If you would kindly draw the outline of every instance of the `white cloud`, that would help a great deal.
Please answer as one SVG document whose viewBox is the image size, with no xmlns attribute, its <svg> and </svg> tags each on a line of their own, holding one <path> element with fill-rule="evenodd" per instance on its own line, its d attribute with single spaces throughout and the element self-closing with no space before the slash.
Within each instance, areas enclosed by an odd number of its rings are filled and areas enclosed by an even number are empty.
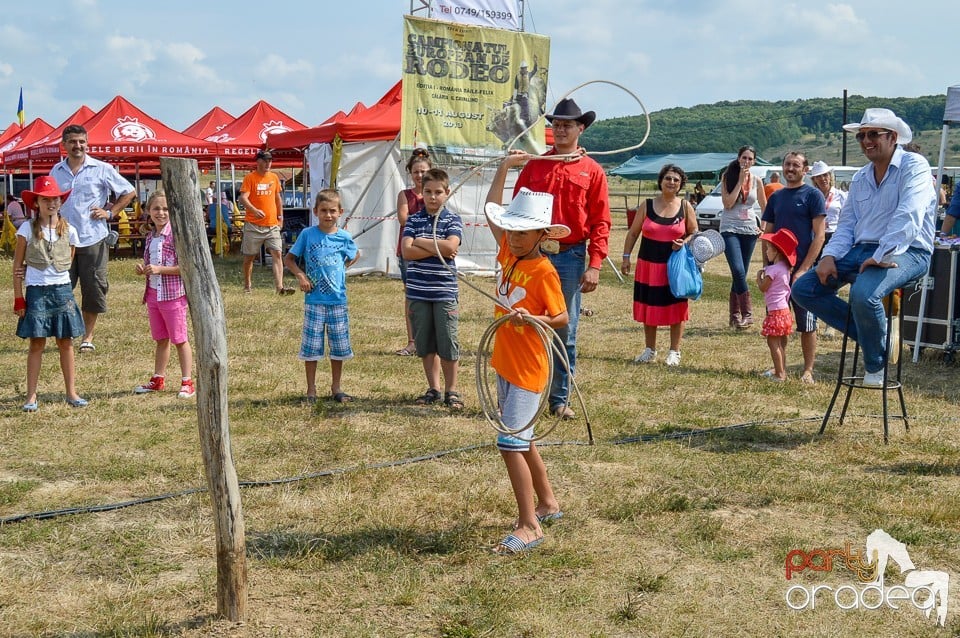
<svg viewBox="0 0 960 638">
<path fill-rule="evenodd" d="M 303 59 L 288 60 L 276 53 L 272 53 L 263 57 L 253 68 L 253 74 L 259 86 L 274 88 L 288 86 L 290 82 L 306 82 L 312 80 L 313 74 L 313 64 Z"/>
<path fill-rule="evenodd" d="M 827 43 L 832 42 L 839 44 L 861 38 L 869 32 L 869 24 L 858 17 L 854 8 L 847 4 L 831 4 L 824 6 L 791 4 L 782 6 L 783 18 L 782 24 L 795 33 L 805 34 L 801 40 Z"/>
</svg>

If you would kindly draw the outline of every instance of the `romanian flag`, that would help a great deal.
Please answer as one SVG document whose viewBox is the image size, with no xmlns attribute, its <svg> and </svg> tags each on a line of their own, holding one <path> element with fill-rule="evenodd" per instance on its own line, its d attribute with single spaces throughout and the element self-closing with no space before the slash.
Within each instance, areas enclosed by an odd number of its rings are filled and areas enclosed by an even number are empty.
<svg viewBox="0 0 960 638">
<path fill-rule="evenodd" d="M 23 127 L 25 120 L 25 116 L 23 104 L 23 91 L 21 86 L 20 90 L 19 101 L 17 111 L 17 116 L 20 126 Z"/>
</svg>

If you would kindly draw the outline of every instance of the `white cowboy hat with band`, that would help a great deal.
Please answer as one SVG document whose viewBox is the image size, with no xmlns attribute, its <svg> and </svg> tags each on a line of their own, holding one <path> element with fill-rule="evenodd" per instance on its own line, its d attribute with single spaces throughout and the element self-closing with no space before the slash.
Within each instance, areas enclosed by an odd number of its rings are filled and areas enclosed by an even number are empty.
<svg viewBox="0 0 960 638">
<path fill-rule="evenodd" d="M 494 202 L 485 203 L 485 212 L 492 224 L 506 231 L 516 231 L 545 230 L 547 239 L 559 239 L 567 236 L 572 231 L 564 224 L 552 224 L 553 195 L 549 193 L 535 192 L 522 187 L 506 209 Z"/>
<path fill-rule="evenodd" d="M 842 128 L 845 130 L 855 132 L 862 128 L 879 128 L 893 131 L 897 133 L 897 144 L 908 144 L 912 139 L 912 132 L 909 126 L 900 118 L 896 116 L 892 110 L 884 108 L 867 108 L 865 111 L 860 123 L 854 123 L 844 124 Z"/>
</svg>

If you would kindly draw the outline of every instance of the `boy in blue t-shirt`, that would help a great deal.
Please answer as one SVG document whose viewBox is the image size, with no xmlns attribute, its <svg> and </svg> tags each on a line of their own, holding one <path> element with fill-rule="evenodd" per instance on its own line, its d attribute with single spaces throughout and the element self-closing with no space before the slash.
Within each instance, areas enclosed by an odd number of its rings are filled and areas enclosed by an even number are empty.
<svg viewBox="0 0 960 638">
<path fill-rule="evenodd" d="M 337 227 L 342 210 L 339 192 L 327 188 L 317 194 L 313 212 L 319 220 L 317 226 L 304 229 L 284 258 L 284 265 L 296 278 L 305 296 L 304 317 L 301 348 L 298 358 L 305 363 L 308 402 L 316 401 L 316 378 L 317 362 L 324 357 L 324 333 L 329 343 L 332 381 L 330 396 L 339 403 L 351 402 L 354 398 L 341 390 L 342 362 L 354 356 L 350 342 L 346 290 L 346 269 L 358 259 L 358 251 L 350 233 Z M 296 262 L 302 258 L 303 270 Z"/>
<path fill-rule="evenodd" d="M 460 217 L 445 207 L 449 192 L 449 176 L 442 169 L 431 169 L 422 177 L 423 208 L 409 216 L 404 227 L 401 242 L 401 255 L 407 262 L 406 294 L 417 353 L 421 358 L 428 385 L 427 391 L 415 401 L 420 405 L 432 404 L 443 398 L 444 403 L 453 410 L 461 410 L 465 404 L 456 388 L 459 356 L 458 329 L 458 283 L 454 261 L 462 239 L 463 226 Z M 439 391 L 441 371 L 444 378 L 444 394 Z"/>
</svg>

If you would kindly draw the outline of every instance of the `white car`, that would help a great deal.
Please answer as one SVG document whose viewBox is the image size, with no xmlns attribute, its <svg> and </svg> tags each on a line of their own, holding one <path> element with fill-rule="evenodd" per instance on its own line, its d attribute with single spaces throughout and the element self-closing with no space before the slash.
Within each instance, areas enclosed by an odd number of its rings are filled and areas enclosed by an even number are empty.
<svg viewBox="0 0 960 638">
<path fill-rule="evenodd" d="M 720 215 L 723 209 L 721 198 L 720 183 L 714 189 L 710 191 L 696 207 L 696 214 L 699 230 L 703 231 L 711 229 L 715 230 L 719 230 L 720 224 Z"/>
</svg>

